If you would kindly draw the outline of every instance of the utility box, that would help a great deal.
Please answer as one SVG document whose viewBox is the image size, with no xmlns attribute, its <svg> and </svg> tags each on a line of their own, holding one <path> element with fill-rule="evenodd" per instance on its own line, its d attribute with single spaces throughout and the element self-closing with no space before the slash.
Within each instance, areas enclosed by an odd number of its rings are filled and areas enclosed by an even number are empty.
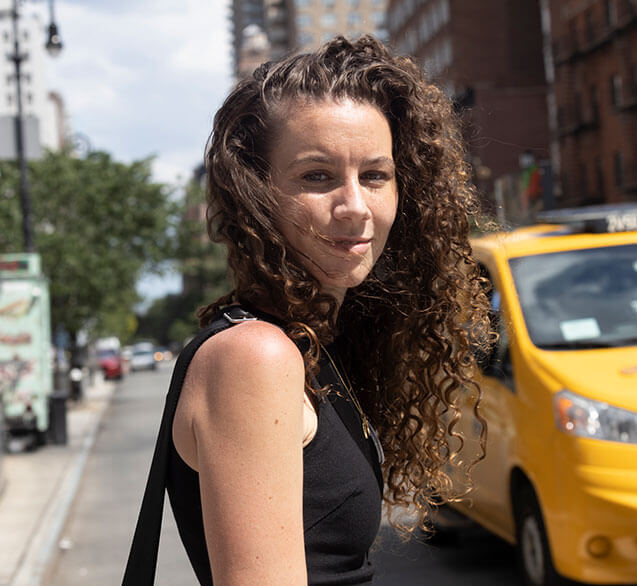
<svg viewBox="0 0 637 586">
<path fill-rule="evenodd" d="M 50 397 L 53 385 L 51 346 L 50 307 L 48 283 L 41 271 L 40 255 L 34 253 L 0 254 L 0 393 L 4 424 L 9 436 L 32 434 L 38 443 L 44 443 L 49 425 Z"/>
</svg>

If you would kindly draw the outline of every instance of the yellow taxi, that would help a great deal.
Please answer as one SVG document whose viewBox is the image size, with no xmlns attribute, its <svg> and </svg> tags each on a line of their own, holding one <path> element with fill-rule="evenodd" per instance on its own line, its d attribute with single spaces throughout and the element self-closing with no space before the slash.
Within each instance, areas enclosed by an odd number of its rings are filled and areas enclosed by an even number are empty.
<svg viewBox="0 0 637 586">
<path fill-rule="evenodd" d="M 637 203 L 555 211 L 544 215 L 545 224 L 485 236 L 472 241 L 475 256 L 493 287 L 489 294 L 499 342 L 488 356 L 480 356 L 483 399 L 480 410 L 488 423 L 487 457 L 473 469 L 474 490 L 467 501 L 453 506 L 460 512 L 516 546 L 526 585 L 551 585 L 561 583 L 563 577 L 590 584 L 637 584 Z"/>
</svg>

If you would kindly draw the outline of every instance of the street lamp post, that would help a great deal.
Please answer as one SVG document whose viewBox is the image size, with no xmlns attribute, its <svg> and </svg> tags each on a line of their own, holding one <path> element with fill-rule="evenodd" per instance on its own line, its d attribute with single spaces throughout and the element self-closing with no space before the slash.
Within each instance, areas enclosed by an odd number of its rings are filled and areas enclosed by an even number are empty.
<svg viewBox="0 0 637 586">
<path fill-rule="evenodd" d="M 24 123 L 22 101 L 21 70 L 22 62 L 29 56 L 21 53 L 19 31 L 18 25 L 20 16 L 18 8 L 19 0 L 14 0 L 11 12 L 14 44 L 14 52 L 7 57 L 14 63 L 16 90 L 16 101 L 17 107 L 15 119 L 15 136 L 16 154 L 19 166 L 19 193 L 22 216 L 22 223 L 23 243 L 25 252 L 34 252 L 33 236 L 31 224 L 31 205 L 25 148 Z M 46 45 L 48 52 L 53 56 L 58 55 L 62 48 L 62 43 L 54 19 L 53 0 L 49 0 L 50 20 L 48 39 Z"/>
</svg>

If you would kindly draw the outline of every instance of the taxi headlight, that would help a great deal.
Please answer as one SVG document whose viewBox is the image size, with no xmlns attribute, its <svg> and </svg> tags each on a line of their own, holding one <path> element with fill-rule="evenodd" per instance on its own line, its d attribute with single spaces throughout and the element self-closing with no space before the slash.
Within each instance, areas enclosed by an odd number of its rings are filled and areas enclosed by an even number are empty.
<svg viewBox="0 0 637 586">
<path fill-rule="evenodd" d="M 583 437 L 633 444 L 637 443 L 637 413 L 609 405 L 605 403 L 580 396 L 568 390 L 562 390 L 554 395 L 554 411 L 557 428 L 568 434 Z"/>
</svg>

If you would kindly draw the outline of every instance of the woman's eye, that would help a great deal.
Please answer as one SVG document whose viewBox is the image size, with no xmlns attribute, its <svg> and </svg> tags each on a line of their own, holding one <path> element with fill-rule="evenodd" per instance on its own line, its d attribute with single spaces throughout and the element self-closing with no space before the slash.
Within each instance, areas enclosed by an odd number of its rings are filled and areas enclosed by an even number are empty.
<svg viewBox="0 0 637 586">
<path fill-rule="evenodd" d="M 311 172 L 305 173 L 302 177 L 302 179 L 307 182 L 314 183 L 318 183 L 328 181 L 329 177 L 326 173 L 318 171 L 313 171 L 315 172 Z"/>
<path fill-rule="evenodd" d="M 376 182 L 383 182 L 388 180 L 388 174 L 383 171 L 367 171 L 361 175 L 361 181 Z"/>
</svg>

